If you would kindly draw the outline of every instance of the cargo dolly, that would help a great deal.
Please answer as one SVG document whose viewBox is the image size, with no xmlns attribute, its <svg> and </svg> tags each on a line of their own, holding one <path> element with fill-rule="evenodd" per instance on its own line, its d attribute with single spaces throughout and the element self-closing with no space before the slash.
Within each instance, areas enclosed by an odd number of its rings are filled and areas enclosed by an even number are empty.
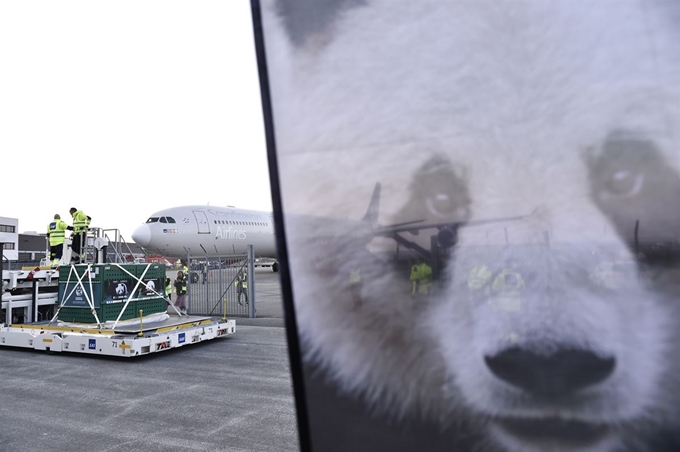
<svg viewBox="0 0 680 452">
<path fill-rule="evenodd" d="M 230 335 L 235 332 L 235 321 L 182 314 L 169 303 L 165 290 L 165 267 L 157 264 L 83 264 L 62 266 L 57 270 L 41 270 L 3 275 L 3 288 L 33 287 L 29 298 L 3 296 L 2 307 L 6 314 L 5 322 L 0 325 L 0 346 L 27 348 L 55 352 L 66 352 L 125 357 L 135 357 L 173 349 Z M 28 319 L 26 323 L 13 323 L 13 313 L 17 308 L 30 314 L 18 316 L 21 320 Z M 41 313 L 52 314 L 50 320 L 38 320 Z M 176 311 L 174 316 L 167 313 L 168 305 Z"/>
</svg>

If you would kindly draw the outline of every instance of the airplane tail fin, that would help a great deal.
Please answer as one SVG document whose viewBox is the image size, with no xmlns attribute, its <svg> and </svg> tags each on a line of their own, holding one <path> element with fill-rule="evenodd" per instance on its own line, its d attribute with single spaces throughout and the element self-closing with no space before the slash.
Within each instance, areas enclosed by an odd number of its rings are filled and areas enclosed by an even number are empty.
<svg viewBox="0 0 680 452">
<path fill-rule="evenodd" d="M 378 182 L 376 184 L 366 213 L 362 219 L 363 222 L 368 222 L 372 228 L 377 228 L 378 226 L 379 207 L 380 201 L 381 184 Z"/>
</svg>

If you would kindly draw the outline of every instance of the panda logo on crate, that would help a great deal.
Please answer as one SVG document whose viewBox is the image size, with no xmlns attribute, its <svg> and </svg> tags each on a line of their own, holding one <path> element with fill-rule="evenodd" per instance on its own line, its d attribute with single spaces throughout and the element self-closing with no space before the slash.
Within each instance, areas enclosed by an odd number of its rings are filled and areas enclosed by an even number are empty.
<svg viewBox="0 0 680 452">
<path fill-rule="evenodd" d="M 151 280 L 147 282 L 146 285 L 147 292 L 152 293 L 155 291 L 155 284 L 153 280 Z"/>
<path fill-rule="evenodd" d="M 120 283 L 116 286 L 115 290 L 116 294 L 120 296 L 126 295 L 128 292 L 127 285 L 124 283 Z"/>
</svg>

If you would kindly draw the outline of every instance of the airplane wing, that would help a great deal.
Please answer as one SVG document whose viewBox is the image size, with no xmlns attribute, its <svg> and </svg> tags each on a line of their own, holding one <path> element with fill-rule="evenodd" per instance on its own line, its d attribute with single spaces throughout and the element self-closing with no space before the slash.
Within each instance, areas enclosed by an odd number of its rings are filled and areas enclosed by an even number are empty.
<svg viewBox="0 0 680 452">
<path fill-rule="evenodd" d="M 428 229 L 438 229 L 477 226 L 488 224 L 511 221 L 515 221 L 527 218 L 533 215 L 538 209 L 527 215 L 480 220 L 464 222 L 446 222 L 416 225 L 426 220 L 417 220 L 383 227 L 379 227 L 374 230 L 374 234 L 381 236 L 390 236 L 395 233 L 402 232 L 409 232 L 415 235 L 421 230 Z"/>
</svg>

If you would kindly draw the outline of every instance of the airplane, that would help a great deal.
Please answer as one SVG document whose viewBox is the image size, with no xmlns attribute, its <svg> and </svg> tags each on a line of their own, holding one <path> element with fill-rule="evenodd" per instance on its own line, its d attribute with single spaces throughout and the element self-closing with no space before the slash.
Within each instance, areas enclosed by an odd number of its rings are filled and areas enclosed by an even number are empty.
<svg viewBox="0 0 680 452">
<path fill-rule="evenodd" d="M 155 212 L 141 225 L 136 228 L 132 235 L 133 241 L 146 250 L 173 258 L 185 258 L 189 252 L 195 256 L 220 256 L 245 253 L 248 245 L 253 245 L 257 258 L 276 258 L 276 250 L 273 213 L 260 211 L 239 209 L 232 207 L 199 206 L 195 205 L 174 207 Z M 278 272 L 279 265 L 277 260 L 271 265 L 274 272 Z"/>
</svg>

